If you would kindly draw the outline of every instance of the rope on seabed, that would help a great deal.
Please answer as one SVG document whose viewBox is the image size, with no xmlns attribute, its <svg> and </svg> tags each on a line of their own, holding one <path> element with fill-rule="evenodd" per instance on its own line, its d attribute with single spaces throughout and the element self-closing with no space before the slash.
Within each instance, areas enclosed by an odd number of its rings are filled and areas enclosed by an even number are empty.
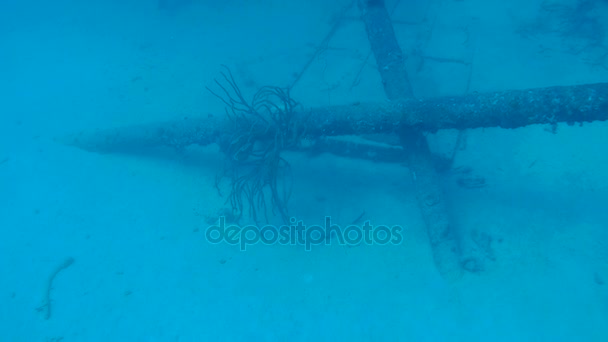
<svg viewBox="0 0 608 342">
<path fill-rule="evenodd" d="M 47 320 L 51 318 L 52 312 L 51 295 L 53 283 L 58 274 L 69 267 L 74 263 L 75 259 L 71 257 L 68 257 L 52 271 L 48 278 L 43 304 L 42 306 L 38 308 L 38 311 L 45 311 L 45 319 Z"/>
</svg>

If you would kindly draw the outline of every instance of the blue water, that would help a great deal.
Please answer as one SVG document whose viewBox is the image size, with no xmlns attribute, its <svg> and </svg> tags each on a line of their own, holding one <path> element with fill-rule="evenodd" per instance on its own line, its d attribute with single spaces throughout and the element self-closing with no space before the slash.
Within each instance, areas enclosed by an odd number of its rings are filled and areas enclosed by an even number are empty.
<svg viewBox="0 0 608 342">
<path fill-rule="evenodd" d="M 412 175 L 405 162 L 385 163 L 324 153 L 284 152 L 283 157 L 291 164 L 293 191 L 288 203 L 289 214 L 307 226 L 303 237 L 329 239 L 329 243 L 252 243 L 246 246 L 208 240 L 207 229 L 232 212 L 225 199 L 231 188 L 228 179 L 215 186 L 226 160 L 216 145 L 127 149 L 102 154 L 66 144 L 66 137 L 90 137 L 107 128 L 127 132 L 142 125 L 165 125 L 188 118 L 225 115 L 225 105 L 208 91 L 228 65 L 247 99 L 263 84 L 291 88 L 291 96 L 305 108 L 387 101 L 358 7 L 352 0 L 238 0 L 104 0 L 79 1 L 1 0 L 0 15 L 0 341 L 559 341 L 607 341 L 608 333 L 608 123 L 598 122 L 572 126 L 537 125 L 513 130 L 495 128 L 437 132 L 426 136 L 435 155 L 453 157 L 451 169 L 440 175 L 450 221 L 465 248 L 483 260 L 483 269 L 465 270 L 457 277 L 446 276 L 436 263 L 418 205 Z M 386 0 L 415 96 L 419 99 L 491 91 L 608 82 L 607 1 L 441 1 Z M 381 236 L 383 227 L 400 237 L 391 243 L 339 240 L 350 224 L 361 228 L 367 220 Z M 246 215 L 230 223 L 255 235 L 266 225 Z M 326 216 L 340 228 L 332 233 L 324 230 Z M 281 226 L 280 216 L 270 213 L 268 222 Z M 343 140 L 377 145 L 360 137 Z"/>
</svg>

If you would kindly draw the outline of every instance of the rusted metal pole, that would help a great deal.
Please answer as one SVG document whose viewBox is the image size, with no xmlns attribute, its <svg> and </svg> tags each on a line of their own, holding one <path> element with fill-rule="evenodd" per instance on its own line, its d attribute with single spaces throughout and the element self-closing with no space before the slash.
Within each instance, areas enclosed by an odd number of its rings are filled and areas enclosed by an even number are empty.
<svg viewBox="0 0 608 342">
<path fill-rule="evenodd" d="M 358 103 L 305 109 L 297 114 L 305 129 L 308 138 L 342 135 L 359 135 L 381 133 L 393 133 L 413 128 L 417 131 L 434 132 L 441 129 L 468 129 L 492 127 L 517 128 L 534 124 L 579 123 L 608 120 L 608 83 L 598 83 L 569 86 L 563 86 L 471 94 L 463 96 L 444 97 L 425 99 L 405 99 L 380 103 Z M 191 117 L 170 121 L 83 132 L 58 139 L 62 142 L 95 152 L 135 152 L 157 146 L 167 146 L 182 147 L 194 144 L 205 145 L 215 143 L 233 127 L 225 116 L 210 115 L 202 117 Z"/>
<path fill-rule="evenodd" d="M 435 168 L 430 150 L 426 139 L 422 131 L 413 127 L 403 128 L 399 132 L 407 158 L 408 164 L 415 187 L 416 197 L 426 228 L 435 264 L 439 272 L 445 279 L 452 280 L 457 279 L 462 273 L 460 248 L 458 236 L 448 217 L 444 192 L 440 180 L 440 176 Z M 396 101 L 413 98 L 413 94 L 406 69 L 403 54 L 395 36 L 390 17 L 383 0 L 361 0 L 360 4 L 363 11 L 362 17 L 387 97 L 392 101 Z"/>
</svg>

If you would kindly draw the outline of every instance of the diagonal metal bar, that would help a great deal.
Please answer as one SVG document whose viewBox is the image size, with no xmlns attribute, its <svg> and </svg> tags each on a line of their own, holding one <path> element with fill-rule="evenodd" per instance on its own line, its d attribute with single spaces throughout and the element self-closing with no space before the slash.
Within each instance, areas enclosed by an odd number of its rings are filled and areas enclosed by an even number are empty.
<svg viewBox="0 0 608 342">
<path fill-rule="evenodd" d="M 457 279 L 461 275 L 459 239 L 453 225 L 450 222 L 447 210 L 445 196 L 441 183 L 440 176 L 434 166 L 433 159 L 426 139 L 422 131 L 409 126 L 399 132 L 407 158 L 408 164 L 415 187 L 416 197 L 426 228 L 436 267 L 443 277 L 450 280 Z M 363 19 L 371 47 L 375 57 L 386 95 L 392 101 L 413 98 L 413 91 L 409 81 L 402 51 L 397 41 L 391 21 L 383 0 L 361 0 L 360 4 L 363 11 Z"/>
</svg>

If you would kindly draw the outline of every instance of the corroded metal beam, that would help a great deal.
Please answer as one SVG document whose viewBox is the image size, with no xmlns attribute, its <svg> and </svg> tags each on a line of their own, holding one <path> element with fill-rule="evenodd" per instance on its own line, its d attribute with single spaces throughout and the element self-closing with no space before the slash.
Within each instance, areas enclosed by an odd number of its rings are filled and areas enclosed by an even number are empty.
<svg viewBox="0 0 608 342">
<path fill-rule="evenodd" d="M 443 129 L 469 129 L 489 127 L 517 128 L 535 124 L 578 123 L 608 120 L 608 83 L 563 86 L 471 94 L 463 96 L 442 97 L 425 99 L 407 99 L 377 103 L 358 103 L 305 109 L 297 113 L 308 138 L 343 135 L 359 135 L 379 133 L 393 133 L 412 128 L 418 131 L 432 132 Z M 202 117 L 191 117 L 170 121 L 83 132 L 60 138 L 62 142 L 92 151 L 103 152 L 132 152 L 157 146 L 183 147 L 194 144 L 205 145 L 216 143 L 232 129 L 230 122 L 225 116 L 210 115 Z"/>
</svg>

